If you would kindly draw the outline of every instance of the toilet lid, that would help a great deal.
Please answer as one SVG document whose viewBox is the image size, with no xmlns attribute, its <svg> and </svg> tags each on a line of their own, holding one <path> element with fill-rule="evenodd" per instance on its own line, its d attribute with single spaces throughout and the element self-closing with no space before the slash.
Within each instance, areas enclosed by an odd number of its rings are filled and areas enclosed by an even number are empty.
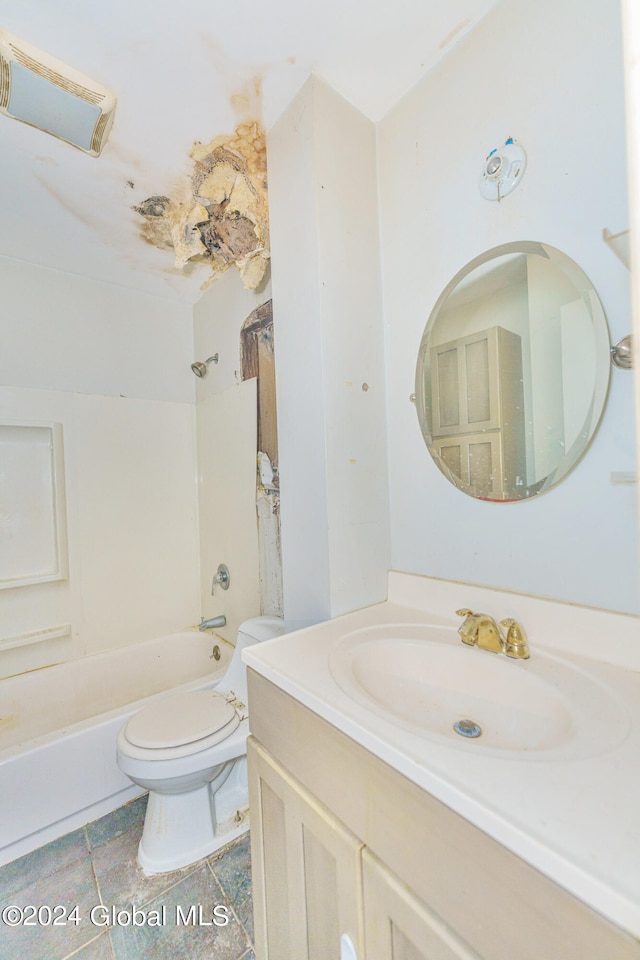
<svg viewBox="0 0 640 960">
<path fill-rule="evenodd" d="M 142 709 L 129 720 L 125 732 L 126 738 L 134 745 L 147 748 L 159 748 L 176 747 L 202 739 L 215 733 L 231 723 L 230 732 L 237 726 L 238 719 L 234 709 L 223 696 L 211 690 L 196 690 L 173 695 L 160 700 Z"/>
</svg>

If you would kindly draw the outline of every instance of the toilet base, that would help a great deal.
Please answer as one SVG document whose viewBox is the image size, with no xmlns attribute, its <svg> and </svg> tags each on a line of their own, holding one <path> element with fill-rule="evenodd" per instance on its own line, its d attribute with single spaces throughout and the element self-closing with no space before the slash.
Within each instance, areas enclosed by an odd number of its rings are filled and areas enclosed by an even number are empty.
<svg viewBox="0 0 640 960">
<path fill-rule="evenodd" d="M 145 875 L 150 876 L 183 868 L 213 853 L 249 829 L 248 797 L 246 783 L 246 759 L 230 764 L 231 770 L 222 786 L 214 792 L 209 782 L 189 792 L 174 794 L 150 792 L 143 831 L 138 850 L 138 862 Z"/>
</svg>

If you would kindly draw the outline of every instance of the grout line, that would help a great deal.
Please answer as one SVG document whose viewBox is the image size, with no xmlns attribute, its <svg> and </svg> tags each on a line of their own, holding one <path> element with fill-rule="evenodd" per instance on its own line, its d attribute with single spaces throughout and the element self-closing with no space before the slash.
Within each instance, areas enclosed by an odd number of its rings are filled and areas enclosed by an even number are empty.
<svg viewBox="0 0 640 960">
<path fill-rule="evenodd" d="M 233 905 L 230 898 L 223 887 L 221 882 L 213 870 L 212 866 L 208 859 L 206 859 L 206 864 L 212 876 L 220 890 L 224 898 L 228 900 L 233 909 Z M 234 914 L 235 917 L 235 910 L 233 910 Z"/>
<path fill-rule="evenodd" d="M 164 887 L 136 906 L 143 908 L 169 891 L 195 873 L 202 865 L 206 858 L 203 858 L 199 861 L 197 861 L 188 868 L 182 868 L 188 871 Z M 96 848 L 96 850 L 102 850 L 110 844 L 120 840 L 139 827 L 138 823 L 117 836 L 112 838 L 105 843 Z M 104 904 L 101 888 L 95 868 L 93 858 L 93 853 L 91 853 L 91 861 L 101 903 Z M 137 869 L 140 869 L 136 856 L 134 861 Z M 111 926 L 106 929 L 112 929 Z"/>
<path fill-rule="evenodd" d="M 104 936 L 108 936 L 107 929 L 88 940 L 83 944 L 78 947 L 68 954 L 63 957 L 62 960 L 71 960 L 71 958 L 75 957 L 90 944 L 94 942 Z"/>
<path fill-rule="evenodd" d="M 163 896 L 171 890 L 189 878 L 195 873 L 202 868 L 203 860 L 200 860 L 193 864 L 187 873 L 186 873 L 178 879 L 172 882 L 165 888 L 163 888 L 150 898 L 139 905 L 142 908 Z"/>
<path fill-rule="evenodd" d="M 77 828 L 62 836 L 52 840 L 7 863 L 0 866 L 0 882 L 2 882 L 4 872 L 11 868 L 15 868 L 15 864 L 19 861 L 31 857 L 36 854 L 46 850 L 59 841 L 72 834 L 78 832 L 84 828 Z M 85 835 L 84 839 L 85 845 L 85 850 L 81 856 L 69 862 L 63 862 L 56 865 L 47 876 L 50 879 L 54 878 L 59 872 L 68 869 L 74 865 L 79 863 L 87 858 L 91 859 L 91 852 L 87 844 L 87 839 Z M 53 856 L 50 850 L 44 855 L 48 861 L 53 860 Z M 13 890 L 14 895 L 22 892 L 27 888 L 23 887 Z M 40 880 L 40 875 L 32 881 L 32 885 Z M 18 877 L 23 876 L 24 868 L 21 868 Z"/>
<path fill-rule="evenodd" d="M 96 870 L 94 862 L 93 851 L 90 851 L 90 855 L 91 867 L 93 875 L 100 904 L 104 905 L 100 883 Z"/>
<path fill-rule="evenodd" d="M 244 935 L 248 946 L 237 960 L 245 960 L 250 957 L 255 949 L 253 940 L 238 915 L 233 900 L 215 871 L 210 857 L 204 857 L 186 869 L 186 872 L 138 906 L 143 907 L 163 897 L 170 891 L 191 877 L 204 867 L 208 868 L 210 874 L 225 901 L 229 904 L 233 917 Z M 90 861 L 90 865 L 100 903 L 104 904 L 103 896 L 99 879 L 94 860 L 94 854 L 108 844 L 117 840 L 136 829 L 140 825 L 135 825 L 117 836 L 93 849 L 89 838 L 88 823 L 81 827 L 86 850 L 82 858 L 87 855 Z M 113 943 L 109 932 L 115 928 L 108 926 L 94 936 L 90 935 L 86 941 L 64 956 L 61 960 L 71 960 L 76 957 L 90 944 L 106 936 L 111 952 L 111 958 L 115 957 Z M 220 856 L 215 856 L 213 862 L 220 863 L 230 851 L 226 851 Z M 229 846 L 233 845 L 235 841 L 231 841 Z"/>
<path fill-rule="evenodd" d="M 245 952 L 239 959 L 240 960 L 247 955 L 247 953 L 254 949 L 254 945 L 252 937 L 249 934 L 237 913 L 232 898 L 227 892 L 223 886 L 221 881 L 214 871 L 211 863 L 207 859 L 207 865 L 220 889 L 224 897 L 230 905 L 234 917 L 241 930 L 242 930 L 250 946 L 249 951 Z"/>
</svg>

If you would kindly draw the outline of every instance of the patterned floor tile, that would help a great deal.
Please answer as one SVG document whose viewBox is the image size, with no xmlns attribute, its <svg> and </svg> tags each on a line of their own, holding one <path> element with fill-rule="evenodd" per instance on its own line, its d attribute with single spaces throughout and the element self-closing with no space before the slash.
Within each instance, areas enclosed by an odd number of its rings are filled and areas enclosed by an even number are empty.
<svg viewBox="0 0 640 960">
<path fill-rule="evenodd" d="M 31 906 L 44 908 L 38 914 L 28 917 L 33 921 L 33 925 L 10 926 L 0 923 L 0 956 L 5 960 L 28 958 L 32 960 L 61 960 L 96 936 L 99 931 L 91 924 L 90 917 L 91 909 L 100 902 L 90 859 L 84 858 L 42 878 L 11 897 L 8 902 L 22 908 Z M 77 905 L 76 917 L 72 912 Z"/>
<path fill-rule="evenodd" d="M 230 902 L 225 896 L 206 862 L 198 870 L 147 905 L 149 922 L 138 926 L 116 926 L 110 931 L 116 960 L 215 960 L 240 960 L 251 946 L 241 925 L 236 921 Z"/>
<path fill-rule="evenodd" d="M 128 803 L 86 826 L 86 830 L 90 849 L 95 850 L 99 847 L 134 828 L 138 828 L 141 833 L 147 806 L 147 794 Z"/>
<path fill-rule="evenodd" d="M 252 941 L 254 936 L 253 919 L 250 841 L 248 832 L 209 858 L 210 865 L 224 891 L 229 898 L 240 921 Z"/>
<path fill-rule="evenodd" d="M 39 880 L 89 855 L 84 830 L 79 829 L 47 844 L 20 858 L 0 867 L 0 900 L 7 902 L 7 896 L 30 886 Z"/>
<path fill-rule="evenodd" d="M 64 960 L 114 960 L 114 955 L 109 934 L 105 932 L 68 957 Z"/>
<path fill-rule="evenodd" d="M 147 878 L 137 864 L 137 848 L 143 825 L 146 798 L 141 798 L 74 832 L 0 868 L 0 902 L 4 905 L 64 906 L 68 914 L 77 903 L 80 924 L 67 921 L 67 926 L 50 925 L 45 911 L 41 925 L 12 927 L 0 924 L 0 957 L 4 960 L 190 960 L 255 960 L 252 945 L 253 935 L 249 841 L 247 834 L 211 856 L 185 869 Z M 122 926 L 126 913 L 111 927 L 102 922 L 112 920 L 111 909 L 131 912 L 133 904 L 166 919 L 163 925 Z M 213 906 L 218 906 L 218 926 L 213 922 Z"/>
<path fill-rule="evenodd" d="M 168 873 L 147 877 L 137 863 L 137 850 L 142 827 L 139 825 L 105 843 L 92 852 L 92 857 L 102 901 L 105 905 L 123 908 L 134 904 L 140 907 L 152 900 L 163 891 L 192 873 L 197 865 Z"/>
</svg>

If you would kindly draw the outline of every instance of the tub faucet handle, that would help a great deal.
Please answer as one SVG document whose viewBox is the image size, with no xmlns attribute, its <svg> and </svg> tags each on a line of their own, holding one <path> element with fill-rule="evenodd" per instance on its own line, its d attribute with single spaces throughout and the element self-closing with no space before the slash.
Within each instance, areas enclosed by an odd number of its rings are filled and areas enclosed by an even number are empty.
<svg viewBox="0 0 640 960">
<path fill-rule="evenodd" d="M 224 590 L 228 590 L 230 583 L 230 574 L 226 564 L 220 564 L 217 569 L 216 573 L 213 578 L 211 589 L 211 594 L 214 595 L 216 585 L 219 585 Z"/>
</svg>

